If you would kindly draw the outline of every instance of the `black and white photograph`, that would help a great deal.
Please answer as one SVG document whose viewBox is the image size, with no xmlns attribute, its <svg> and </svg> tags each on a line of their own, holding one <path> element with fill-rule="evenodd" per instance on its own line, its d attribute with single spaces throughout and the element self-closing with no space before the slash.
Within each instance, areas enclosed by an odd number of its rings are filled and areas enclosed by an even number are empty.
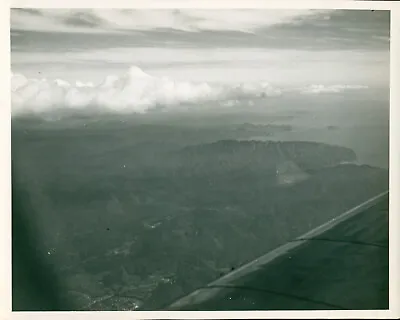
<svg viewBox="0 0 400 320">
<path fill-rule="evenodd" d="M 254 9 L 208 9 L 194 8 L 12 8 L 10 12 L 12 245 L 12 311 L 180 311 L 389 310 L 389 151 L 391 10 L 369 9 Z"/>
</svg>

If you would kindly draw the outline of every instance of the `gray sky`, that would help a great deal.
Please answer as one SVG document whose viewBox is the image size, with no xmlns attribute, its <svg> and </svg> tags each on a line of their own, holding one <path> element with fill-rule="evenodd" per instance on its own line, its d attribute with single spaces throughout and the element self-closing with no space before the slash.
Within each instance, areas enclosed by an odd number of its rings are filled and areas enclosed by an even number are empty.
<svg viewBox="0 0 400 320">
<path fill-rule="evenodd" d="M 220 107 L 236 105 L 242 99 L 248 99 L 251 106 L 259 98 L 281 95 L 292 92 L 311 95 L 355 90 L 361 94 L 364 89 L 387 89 L 389 85 L 389 12 L 379 11 L 331 10 L 135 10 L 101 9 L 84 10 L 50 9 L 44 10 L 22 9 L 11 12 L 12 107 L 14 112 L 40 112 L 57 108 L 85 108 L 97 106 L 119 112 L 146 112 L 161 105 L 176 108 L 183 104 L 200 105 L 205 101 L 218 101 Z"/>
<path fill-rule="evenodd" d="M 389 13 L 384 11 L 334 10 L 135 10 L 99 9 L 88 10 L 70 9 L 13 9 L 11 16 L 12 70 L 28 77 L 41 77 L 98 82 L 110 74 L 120 74 L 134 64 L 153 76 L 165 76 L 180 80 L 205 81 L 265 81 L 287 85 L 296 84 L 336 84 L 387 85 L 389 72 Z"/>
</svg>

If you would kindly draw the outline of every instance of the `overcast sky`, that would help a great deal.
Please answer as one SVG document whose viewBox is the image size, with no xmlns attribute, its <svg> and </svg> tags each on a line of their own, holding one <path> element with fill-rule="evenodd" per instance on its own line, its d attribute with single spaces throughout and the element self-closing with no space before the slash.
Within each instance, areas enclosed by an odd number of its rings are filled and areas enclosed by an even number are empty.
<svg viewBox="0 0 400 320">
<path fill-rule="evenodd" d="M 28 77 L 88 81 L 99 83 L 106 75 L 123 73 L 132 65 L 138 66 L 148 74 L 156 76 L 165 76 L 178 80 L 205 81 L 266 81 L 283 85 L 314 84 L 352 84 L 374 86 L 389 86 L 389 11 L 329 10 L 320 11 L 302 10 L 138 10 L 96 9 L 90 10 L 68 9 L 13 9 L 11 15 L 12 72 L 21 73 Z"/>
</svg>

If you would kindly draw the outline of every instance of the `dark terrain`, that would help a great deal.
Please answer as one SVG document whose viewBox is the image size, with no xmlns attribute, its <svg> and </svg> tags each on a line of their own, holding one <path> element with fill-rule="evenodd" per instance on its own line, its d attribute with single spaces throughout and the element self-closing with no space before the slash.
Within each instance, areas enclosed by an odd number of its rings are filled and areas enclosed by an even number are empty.
<svg viewBox="0 0 400 320">
<path fill-rule="evenodd" d="M 153 310 L 211 281 L 266 252 L 317 226 L 388 188 L 388 170 L 357 164 L 357 156 L 352 149 L 315 142 L 289 141 L 238 141 L 256 135 L 272 135 L 277 132 L 291 130 L 290 126 L 242 124 L 204 127 L 167 126 L 151 124 L 142 125 L 118 121 L 77 122 L 70 127 L 25 120 L 13 122 L 12 141 L 13 175 L 13 241 L 17 241 L 23 226 L 28 225 L 32 233 L 30 243 L 19 237 L 19 244 L 29 246 L 35 257 L 30 263 L 40 262 L 49 272 L 43 275 L 42 284 L 52 272 L 57 279 L 57 310 L 130 310 L 139 308 Z M 28 309 L 21 294 L 13 297 L 14 309 Z M 18 287 L 19 278 L 13 278 L 13 286 Z M 17 226 L 15 214 L 22 219 Z"/>
</svg>

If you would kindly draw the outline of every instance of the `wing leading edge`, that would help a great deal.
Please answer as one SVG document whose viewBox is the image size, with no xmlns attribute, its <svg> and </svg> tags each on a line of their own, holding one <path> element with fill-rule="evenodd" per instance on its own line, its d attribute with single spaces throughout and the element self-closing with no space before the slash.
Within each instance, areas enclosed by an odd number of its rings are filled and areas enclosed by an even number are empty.
<svg viewBox="0 0 400 320">
<path fill-rule="evenodd" d="M 199 289 L 168 306 L 167 310 L 312 310 L 321 309 L 325 310 L 344 309 L 360 310 L 371 309 L 389 309 L 389 303 L 389 226 L 389 192 L 386 191 L 335 218 L 321 226 L 278 248 L 208 285 Z"/>
</svg>

